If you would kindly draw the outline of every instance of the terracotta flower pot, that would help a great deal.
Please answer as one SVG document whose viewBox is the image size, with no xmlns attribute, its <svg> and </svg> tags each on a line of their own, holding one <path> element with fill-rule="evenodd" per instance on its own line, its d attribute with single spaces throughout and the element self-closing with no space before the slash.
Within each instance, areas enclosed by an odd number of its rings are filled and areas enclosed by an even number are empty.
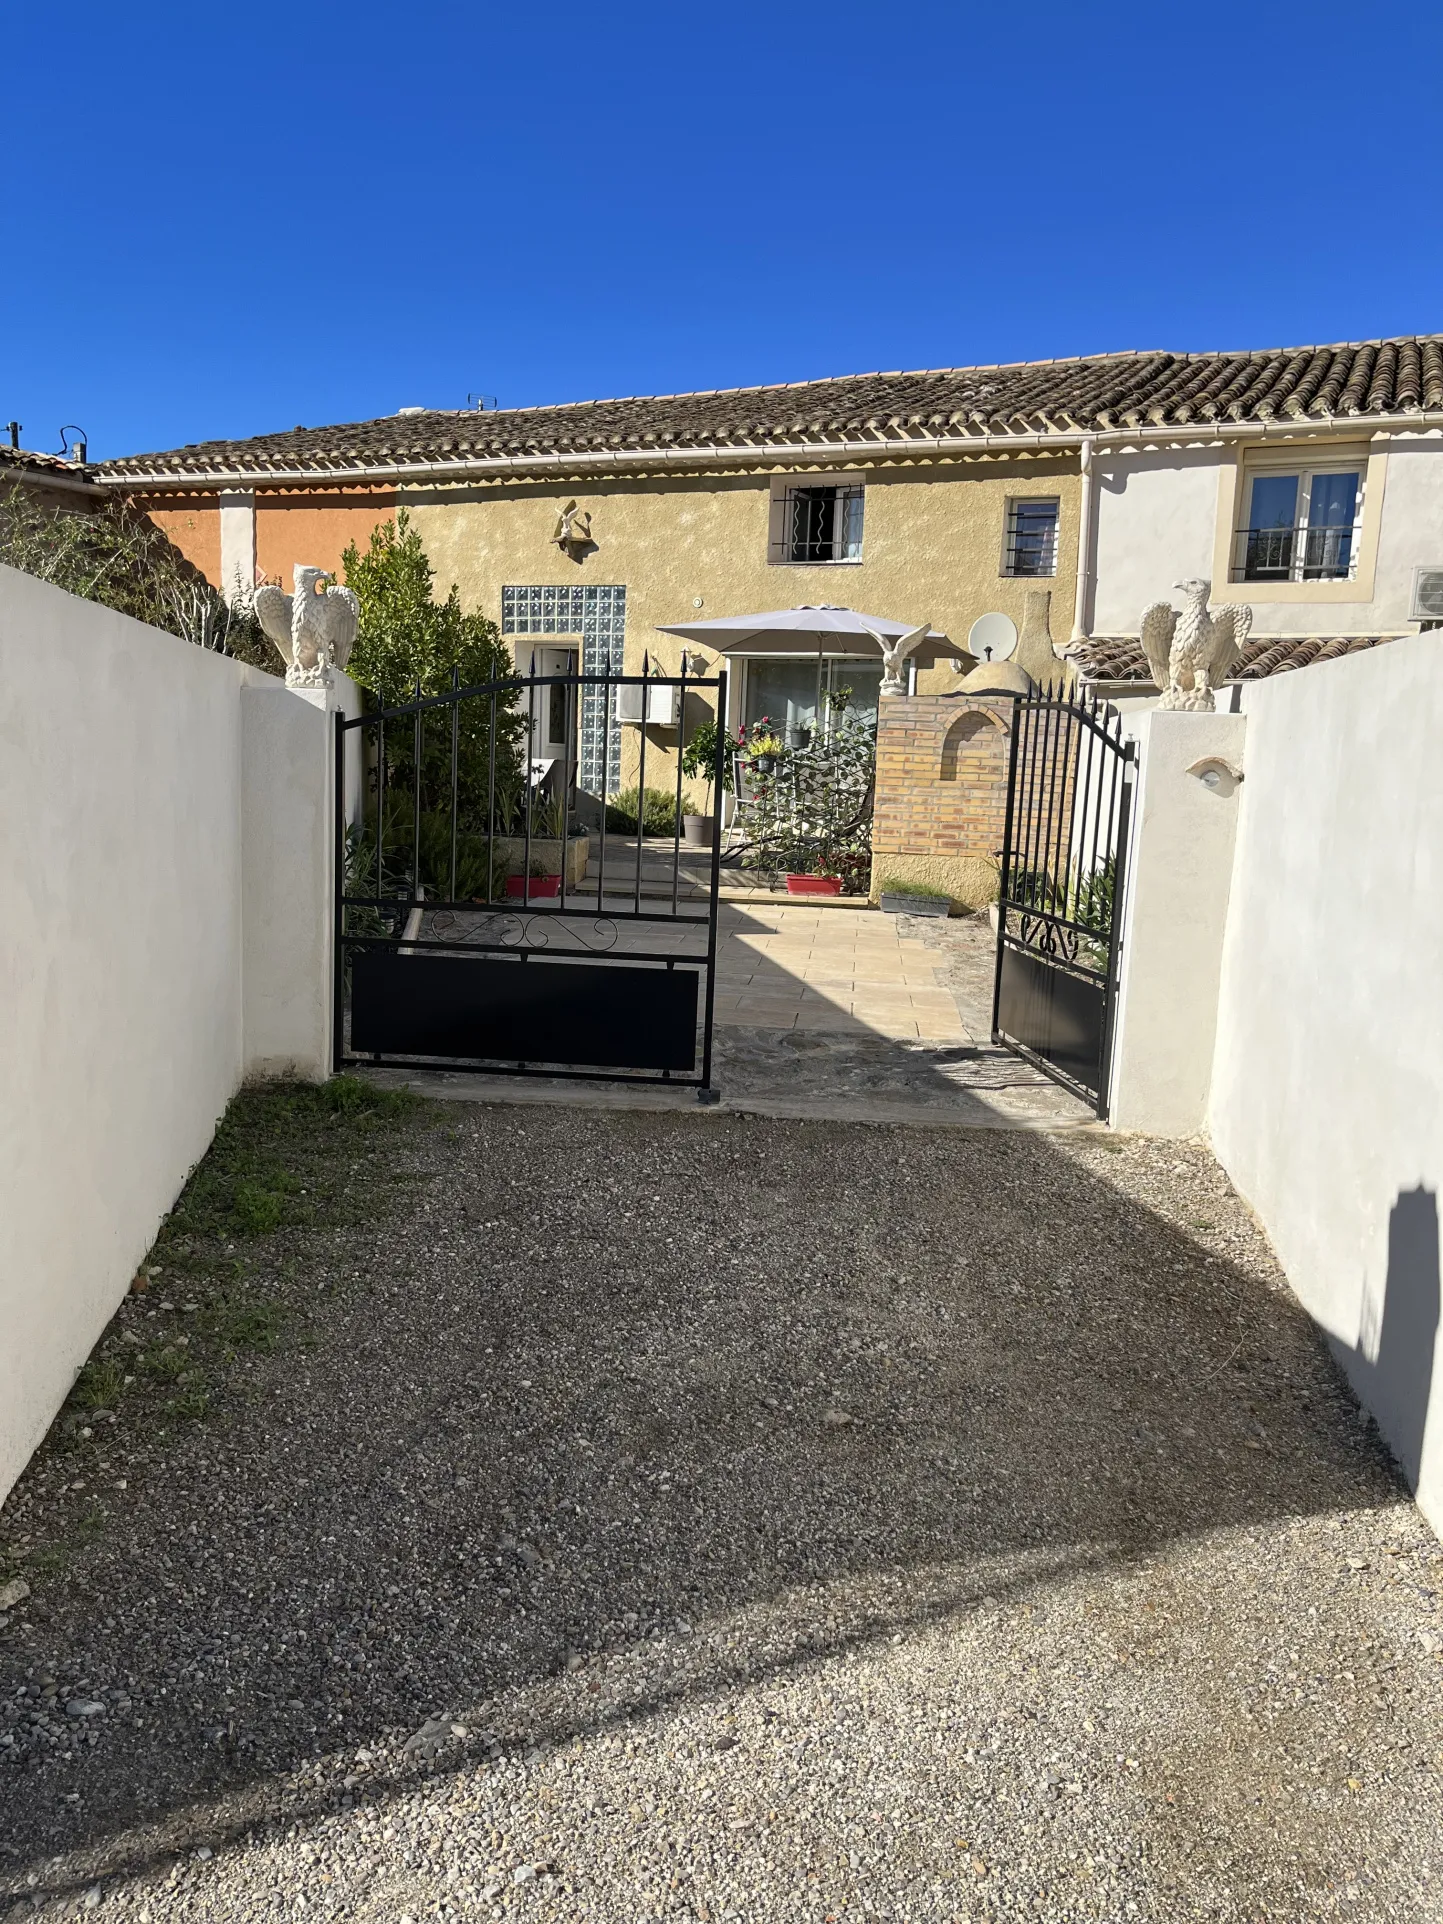
<svg viewBox="0 0 1443 1924">
<path fill-rule="evenodd" d="M 785 878 L 788 894 L 839 897 L 842 890 L 842 878 L 788 873 Z"/>
</svg>

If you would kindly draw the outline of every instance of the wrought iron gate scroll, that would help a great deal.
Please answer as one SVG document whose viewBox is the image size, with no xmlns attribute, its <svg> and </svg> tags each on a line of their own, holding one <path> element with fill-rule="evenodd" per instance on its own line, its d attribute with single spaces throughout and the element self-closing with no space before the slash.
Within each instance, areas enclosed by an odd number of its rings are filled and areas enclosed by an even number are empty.
<svg viewBox="0 0 1443 1924">
<path fill-rule="evenodd" d="M 699 1101 L 712 1101 L 712 1042 L 721 849 L 715 827 L 705 848 L 684 843 L 680 750 L 702 713 L 726 714 L 726 676 L 689 676 L 684 657 L 680 676 L 534 673 L 429 695 L 336 723 L 334 1063 L 596 1080 L 625 1079 L 696 1087 Z M 608 825 L 608 797 L 577 790 L 577 718 L 604 731 L 602 768 L 620 764 L 608 747 L 624 720 L 636 724 L 638 814 L 635 834 Z M 665 835 L 645 835 L 648 733 L 659 725 L 676 731 L 675 818 Z M 542 764 L 530 759 L 539 717 L 574 744 L 572 755 Z M 711 793 L 722 793 L 725 731 L 720 729 Z"/>
<path fill-rule="evenodd" d="M 1109 1073 L 1132 792 L 1133 743 L 1123 738 L 1119 713 L 1090 699 L 1075 699 L 1049 689 L 1015 699 L 1001 868 L 992 1037 L 1093 1103 L 1100 1118 L 1108 1114 Z"/>
</svg>

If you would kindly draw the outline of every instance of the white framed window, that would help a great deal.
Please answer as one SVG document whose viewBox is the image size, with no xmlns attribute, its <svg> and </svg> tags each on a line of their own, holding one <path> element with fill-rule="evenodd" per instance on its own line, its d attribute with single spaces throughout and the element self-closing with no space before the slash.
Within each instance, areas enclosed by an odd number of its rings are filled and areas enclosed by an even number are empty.
<svg viewBox="0 0 1443 1924">
<path fill-rule="evenodd" d="M 749 731 L 764 723 L 791 748 L 809 747 L 820 724 L 825 730 L 837 698 L 846 691 L 848 709 L 876 726 L 883 666 L 876 656 L 861 658 L 825 658 L 781 655 L 744 659 L 742 718 Z"/>
<path fill-rule="evenodd" d="M 861 562 L 865 495 L 861 480 L 834 483 L 791 483 L 774 492 L 770 560 L 787 564 L 808 565 Z"/>
<path fill-rule="evenodd" d="M 1352 579 L 1356 570 L 1363 509 L 1364 471 L 1363 463 L 1340 463 L 1310 468 L 1256 470 L 1245 477 L 1242 524 L 1235 529 L 1231 579 L 1242 582 L 1342 581 Z"/>
<path fill-rule="evenodd" d="M 1024 578 L 1055 576 L 1060 502 L 1058 497 L 1026 497 L 1008 501 L 1006 535 L 1002 573 L 1006 576 Z"/>
</svg>

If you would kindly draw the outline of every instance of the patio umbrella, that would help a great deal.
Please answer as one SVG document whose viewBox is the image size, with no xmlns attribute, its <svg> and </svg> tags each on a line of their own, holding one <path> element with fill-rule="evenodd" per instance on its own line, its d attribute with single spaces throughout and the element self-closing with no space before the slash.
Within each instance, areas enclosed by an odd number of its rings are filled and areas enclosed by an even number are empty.
<svg viewBox="0 0 1443 1924">
<path fill-rule="evenodd" d="M 769 654 L 815 650 L 818 654 L 855 655 L 870 643 L 880 653 L 914 631 L 916 624 L 871 615 L 840 606 L 824 604 L 695 622 L 657 625 L 661 631 L 701 645 L 709 644 L 723 654 Z M 947 643 L 946 635 L 929 627 L 919 640 Z"/>
</svg>

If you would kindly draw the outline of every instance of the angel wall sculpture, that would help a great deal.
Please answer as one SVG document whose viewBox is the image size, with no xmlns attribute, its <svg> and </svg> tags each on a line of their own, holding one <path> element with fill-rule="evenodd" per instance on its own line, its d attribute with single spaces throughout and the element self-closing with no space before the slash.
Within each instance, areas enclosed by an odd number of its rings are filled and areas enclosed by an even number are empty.
<svg viewBox="0 0 1443 1924">
<path fill-rule="evenodd" d="M 568 501 L 558 517 L 551 539 L 573 561 L 579 562 L 597 545 L 591 531 L 591 516 L 589 511 L 579 510 L 575 499 Z"/>
<path fill-rule="evenodd" d="M 1141 619 L 1141 640 L 1152 676 L 1162 695 L 1160 708 L 1209 713 L 1215 709 L 1214 688 L 1230 676 L 1252 625 L 1252 607 L 1230 603 L 1210 612 L 1207 605 L 1212 583 L 1200 578 L 1174 584 L 1186 597 L 1181 613 L 1171 603 L 1159 601 L 1146 608 Z"/>
</svg>

